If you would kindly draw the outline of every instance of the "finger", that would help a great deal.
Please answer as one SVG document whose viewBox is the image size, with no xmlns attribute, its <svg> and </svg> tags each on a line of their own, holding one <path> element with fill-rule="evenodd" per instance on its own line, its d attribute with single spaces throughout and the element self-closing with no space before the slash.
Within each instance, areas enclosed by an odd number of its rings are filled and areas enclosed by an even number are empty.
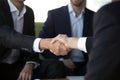
<svg viewBox="0 0 120 80">
<path fill-rule="evenodd" d="M 20 74 L 17 80 L 22 80 L 21 76 Z"/>
<path fill-rule="evenodd" d="M 54 53 L 54 51 L 50 49 L 50 52 Z"/>
<path fill-rule="evenodd" d="M 64 40 L 63 38 L 67 37 L 67 35 L 61 34 L 58 35 L 54 38 L 52 39 L 51 43 L 56 43 L 54 42 L 58 41 L 64 42 Z"/>
<path fill-rule="evenodd" d="M 29 75 L 28 80 L 32 80 L 31 77 L 32 79 L 32 75 Z"/>
<path fill-rule="evenodd" d="M 24 73 L 21 77 L 21 80 L 26 80 L 25 75 Z"/>
<path fill-rule="evenodd" d="M 55 43 L 58 39 L 58 37 L 62 36 L 60 34 L 58 35 L 54 38 L 52 39 L 51 43 Z"/>
<path fill-rule="evenodd" d="M 29 80 L 28 74 L 26 74 L 26 77 L 25 75 L 24 80 Z"/>
<path fill-rule="evenodd" d="M 19 80 L 24 80 L 23 77 L 24 77 L 24 73 L 22 72 L 20 72 L 18 79 Z"/>
<path fill-rule="evenodd" d="M 56 42 L 58 39 L 57 38 L 53 38 L 50 43 L 52 44 Z"/>
</svg>

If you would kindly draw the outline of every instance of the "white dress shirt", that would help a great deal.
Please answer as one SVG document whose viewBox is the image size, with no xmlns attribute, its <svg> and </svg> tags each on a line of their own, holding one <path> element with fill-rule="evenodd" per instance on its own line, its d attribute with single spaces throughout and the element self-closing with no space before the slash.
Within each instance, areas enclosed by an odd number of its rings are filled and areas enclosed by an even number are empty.
<svg viewBox="0 0 120 80">
<path fill-rule="evenodd" d="M 23 33 L 23 26 L 24 22 L 23 24 L 24 20 L 24 15 L 26 12 L 26 7 L 24 6 L 21 12 L 20 12 L 10 0 L 8 0 L 8 3 L 10 7 L 10 11 L 11 11 L 14 25 L 14 28 L 17 32 L 22 33 Z M 29 61 L 25 63 L 32 63 L 36 65 L 34 67 L 36 68 L 39 64 L 33 61 Z M 18 53 L 20 51 L 16 49 L 15 49 L 12 50 L 17 50 Z M 34 45 L 36 45 L 35 43 Z M 39 45 L 39 44 L 38 43 L 38 45 Z"/>
<path fill-rule="evenodd" d="M 71 27 L 72 33 L 72 37 L 82 37 L 83 33 L 83 29 L 84 19 L 85 8 L 83 7 L 79 15 L 76 14 L 72 6 L 72 4 L 69 4 L 68 7 L 68 9 L 70 17 Z M 71 58 L 73 62 L 84 62 L 84 55 L 83 54 L 80 50 L 74 49 L 71 51 L 70 58 Z"/>
<path fill-rule="evenodd" d="M 87 37 L 80 37 L 78 40 L 78 46 L 77 44 L 78 48 L 79 49 L 85 52 L 86 54 L 87 52 L 86 45 L 86 41 Z"/>
<path fill-rule="evenodd" d="M 33 51 L 36 52 L 42 53 L 44 50 L 39 49 L 39 44 L 41 40 L 41 38 L 37 38 L 34 40 L 33 47 Z"/>
<path fill-rule="evenodd" d="M 78 29 L 82 31 L 80 31 L 81 33 L 79 34 L 81 35 L 76 37 L 80 37 L 78 41 L 78 47 L 80 50 L 85 52 L 86 53 L 87 53 L 86 46 L 86 37 L 81 37 L 82 35 L 83 27 L 80 27 L 82 29 Z M 34 41 L 33 47 L 33 51 L 36 52 L 43 52 L 43 50 L 40 50 L 39 47 L 39 43 L 41 39 L 42 38 L 36 38 Z M 74 15 L 75 17 L 75 14 L 70 6 L 71 6 L 69 3 L 69 9 L 70 7 L 69 12 L 69 13 Z M 62 61 L 64 59 L 61 58 L 60 60 Z M 83 22 L 81 22 L 82 24 L 81 25 L 83 26 Z M 74 25 L 74 22 L 71 23 Z M 79 23 L 78 25 L 80 25 Z M 76 32 L 78 32 L 77 30 Z M 83 9 L 83 11 L 84 11 L 84 10 Z M 81 15 L 80 16 L 81 18 Z M 73 33 L 73 32 L 72 31 L 72 33 Z"/>
</svg>

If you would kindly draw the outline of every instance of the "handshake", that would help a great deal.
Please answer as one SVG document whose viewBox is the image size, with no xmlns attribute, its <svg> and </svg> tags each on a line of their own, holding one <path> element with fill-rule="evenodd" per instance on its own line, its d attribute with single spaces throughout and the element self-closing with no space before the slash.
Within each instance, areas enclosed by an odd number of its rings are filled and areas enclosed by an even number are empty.
<svg viewBox="0 0 120 80">
<path fill-rule="evenodd" d="M 62 34 L 59 34 L 59 35 L 53 38 L 51 38 L 41 39 L 40 43 L 39 44 L 39 48 L 42 49 L 49 49 L 53 54 L 58 55 L 67 55 L 67 54 L 72 48 L 76 48 L 77 50 L 77 46 L 78 38 L 71 38 L 66 35 Z"/>
</svg>

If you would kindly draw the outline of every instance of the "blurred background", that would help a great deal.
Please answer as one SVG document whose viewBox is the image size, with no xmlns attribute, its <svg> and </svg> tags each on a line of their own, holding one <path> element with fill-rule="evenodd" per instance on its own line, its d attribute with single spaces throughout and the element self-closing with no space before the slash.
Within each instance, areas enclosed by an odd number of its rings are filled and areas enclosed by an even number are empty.
<svg viewBox="0 0 120 80">
<path fill-rule="evenodd" d="M 70 3 L 70 0 L 26 0 L 25 3 L 26 5 L 30 6 L 33 10 L 35 15 L 36 29 L 35 28 L 36 32 L 36 36 L 38 36 L 38 32 L 40 31 L 41 27 L 45 21 L 47 17 L 47 14 L 48 10 L 54 9 L 68 4 Z M 112 1 L 110 0 L 87 0 L 87 2 L 86 7 L 90 9 L 91 10 L 95 11 L 95 12 L 102 6 Z"/>
<path fill-rule="evenodd" d="M 66 5 L 71 1 L 69 0 L 26 0 L 25 3 L 26 4 L 31 7 L 34 11 L 35 17 L 35 22 L 44 22 L 46 20 L 47 16 L 47 14 L 48 10 L 49 10 L 62 6 Z M 112 0 L 87 0 L 87 7 L 92 10 L 95 11 L 96 11 L 103 5 L 111 1 Z"/>
</svg>

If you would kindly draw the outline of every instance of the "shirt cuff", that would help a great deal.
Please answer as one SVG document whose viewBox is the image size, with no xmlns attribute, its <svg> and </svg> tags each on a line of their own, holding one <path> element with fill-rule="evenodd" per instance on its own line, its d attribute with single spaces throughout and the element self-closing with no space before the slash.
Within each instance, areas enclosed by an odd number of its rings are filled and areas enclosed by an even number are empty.
<svg viewBox="0 0 120 80">
<path fill-rule="evenodd" d="M 45 50 L 40 50 L 39 48 L 39 44 L 41 40 L 41 38 L 37 38 L 34 40 L 33 47 L 33 51 L 35 52 L 39 52 L 41 53 Z"/>
<path fill-rule="evenodd" d="M 86 45 L 86 41 L 87 37 L 81 37 L 83 38 L 79 38 L 78 41 L 78 49 L 79 49 L 85 52 L 86 54 L 87 52 Z"/>
<path fill-rule="evenodd" d="M 26 64 L 34 64 L 34 69 L 36 69 L 40 64 L 36 62 L 32 61 L 27 61 Z"/>
<path fill-rule="evenodd" d="M 59 58 L 59 61 L 64 61 L 64 58 Z"/>
</svg>

